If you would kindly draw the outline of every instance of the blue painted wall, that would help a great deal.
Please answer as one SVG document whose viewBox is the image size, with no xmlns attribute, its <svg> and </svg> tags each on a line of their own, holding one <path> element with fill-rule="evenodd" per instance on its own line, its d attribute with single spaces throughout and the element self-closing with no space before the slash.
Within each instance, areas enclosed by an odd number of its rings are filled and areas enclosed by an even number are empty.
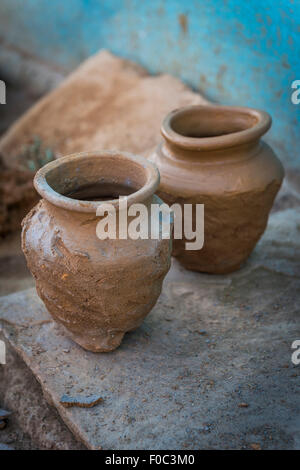
<svg viewBox="0 0 300 470">
<path fill-rule="evenodd" d="M 272 114 L 275 123 L 269 137 L 286 164 L 300 167 L 300 105 L 291 104 L 291 82 L 300 78 L 300 0 L 293 0 L 164 0 L 0 0 L 0 36 L 7 42 L 46 60 L 69 69 L 73 68 L 84 59 L 101 48 L 106 48 L 121 56 L 132 59 L 145 66 L 153 73 L 168 72 L 181 78 L 195 89 L 203 92 L 211 99 L 224 104 L 247 105 L 265 109 Z"/>
</svg>

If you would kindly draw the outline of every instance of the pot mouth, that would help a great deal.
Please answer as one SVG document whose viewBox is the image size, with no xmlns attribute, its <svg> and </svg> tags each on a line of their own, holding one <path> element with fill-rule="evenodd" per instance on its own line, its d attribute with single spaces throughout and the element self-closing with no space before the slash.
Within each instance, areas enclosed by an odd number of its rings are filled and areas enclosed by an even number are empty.
<svg viewBox="0 0 300 470">
<path fill-rule="evenodd" d="M 173 111 L 168 114 L 164 120 L 161 127 L 161 132 L 163 136 L 169 143 L 187 150 L 213 150 L 242 145 L 258 139 L 271 127 L 271 117 L 267 112 L 246 107 L 240 107 L 209 105 L 198 105 L 184 107 Z"/>
<path fill-rule="evenodd" d="M 128 208 L 131 204 L 145 202 L 154 194 L 159 185 L 160 178 L 157 167 L 151 162 L 142 157 L 119 151 L 90 151 L 69 155 L 48 163 L 37 172 L 34 179 L 34 185 L 38 193 L 45 199 L 54 205 L 72 211 L 88 213 L 95 213 L 100 205 L 111 204 L 115 209 L 119 209 L 119 196 L 126 197 Z"/>
</svg>

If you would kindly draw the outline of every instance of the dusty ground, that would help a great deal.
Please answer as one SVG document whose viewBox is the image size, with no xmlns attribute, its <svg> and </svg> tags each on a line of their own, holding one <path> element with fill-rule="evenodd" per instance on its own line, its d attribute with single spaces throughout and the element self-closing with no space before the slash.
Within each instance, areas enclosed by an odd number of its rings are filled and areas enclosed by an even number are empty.
<svg viewBox="0 0 300 470">
<path fill-rule="evenodd" d="M 41 392 L 40 386 L 29 369 L 25 366 L 23 361 L 10 349 L 7 353 L 7 362 L 4 372 L 4 367 L 0 365 L 0 403 L 6 407 L 6 409 L 14 410 L 13 415 L 9 418 L 7 427 L 0 431 L 0 442 L 4 443 L 16 449 L 37 449 L 60 450 L 84 449 L 84 446 L 76 440 L 60 418 L 56 410 L 47 403 Z"/>
</svg>

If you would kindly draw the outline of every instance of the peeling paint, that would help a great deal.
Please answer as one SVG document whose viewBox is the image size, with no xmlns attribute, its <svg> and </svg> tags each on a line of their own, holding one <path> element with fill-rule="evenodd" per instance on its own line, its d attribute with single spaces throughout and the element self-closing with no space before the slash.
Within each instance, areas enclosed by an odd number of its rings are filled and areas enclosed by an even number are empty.
<svg viewBox="0 0 300 470">
<path fill-rule="evenodd" d="M 180 25 L 181 29 L 183 33 L 183 34 L 187 34 L 188 30 L 188 18 L 186 14 L 182 14 L 182 13 L 178 15 L 178 21 Z"/>
</svg>

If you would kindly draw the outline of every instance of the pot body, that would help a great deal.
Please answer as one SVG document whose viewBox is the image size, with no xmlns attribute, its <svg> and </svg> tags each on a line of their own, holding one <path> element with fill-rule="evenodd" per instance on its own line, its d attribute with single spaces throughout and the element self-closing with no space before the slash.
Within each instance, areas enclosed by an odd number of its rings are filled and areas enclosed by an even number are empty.
<svg viewBox="0 0 300 470">
<path fill-rule="evenodd" d="M 184 212 L 184 204 L 204 204 L 204 247 L 198 251 L 186 250 L 185 245 L 187 241 L 184 236 L 181 240 L 173 240 L 173 254 L 185 268 L 208 273 L 228 273 L 238 269 L 250 254 L 266 228 L 269 213 L 276 195 L 281 185 L 284 174 L 282 165 L 270 147 L 258 138 L 230 147 L 210 148 L 209 138 L 203 148 L 193 147 L 193 139 L 190 147 L 182 148 L 169 139 L 161 143 L 150 158 L 159 168 L 161 179 L 158 195 L 168 204 L 180 203 Z"/>
<path fill-rule="evenodd" d="M 125 333 L 138 327 L 155 304 L 160 294 L 163 280 L 170 267 L 171 241 L 162 239 L 154 240 L 109 239 L 101 240 L 97 237 L 96 228 L 99 218 L 95 214 L 75 211 L 58 207 L 43 198 L 23 220 L 22 247 L 28 266 L 36 281 L 37 291 L 55 321 L 63 325 L 72 339 L 84 348 L 96 352 L 110 351 L 119 346 Z M 148 202 L 162 203 L 157 196 L 151 196 Z"/>
</svg>

